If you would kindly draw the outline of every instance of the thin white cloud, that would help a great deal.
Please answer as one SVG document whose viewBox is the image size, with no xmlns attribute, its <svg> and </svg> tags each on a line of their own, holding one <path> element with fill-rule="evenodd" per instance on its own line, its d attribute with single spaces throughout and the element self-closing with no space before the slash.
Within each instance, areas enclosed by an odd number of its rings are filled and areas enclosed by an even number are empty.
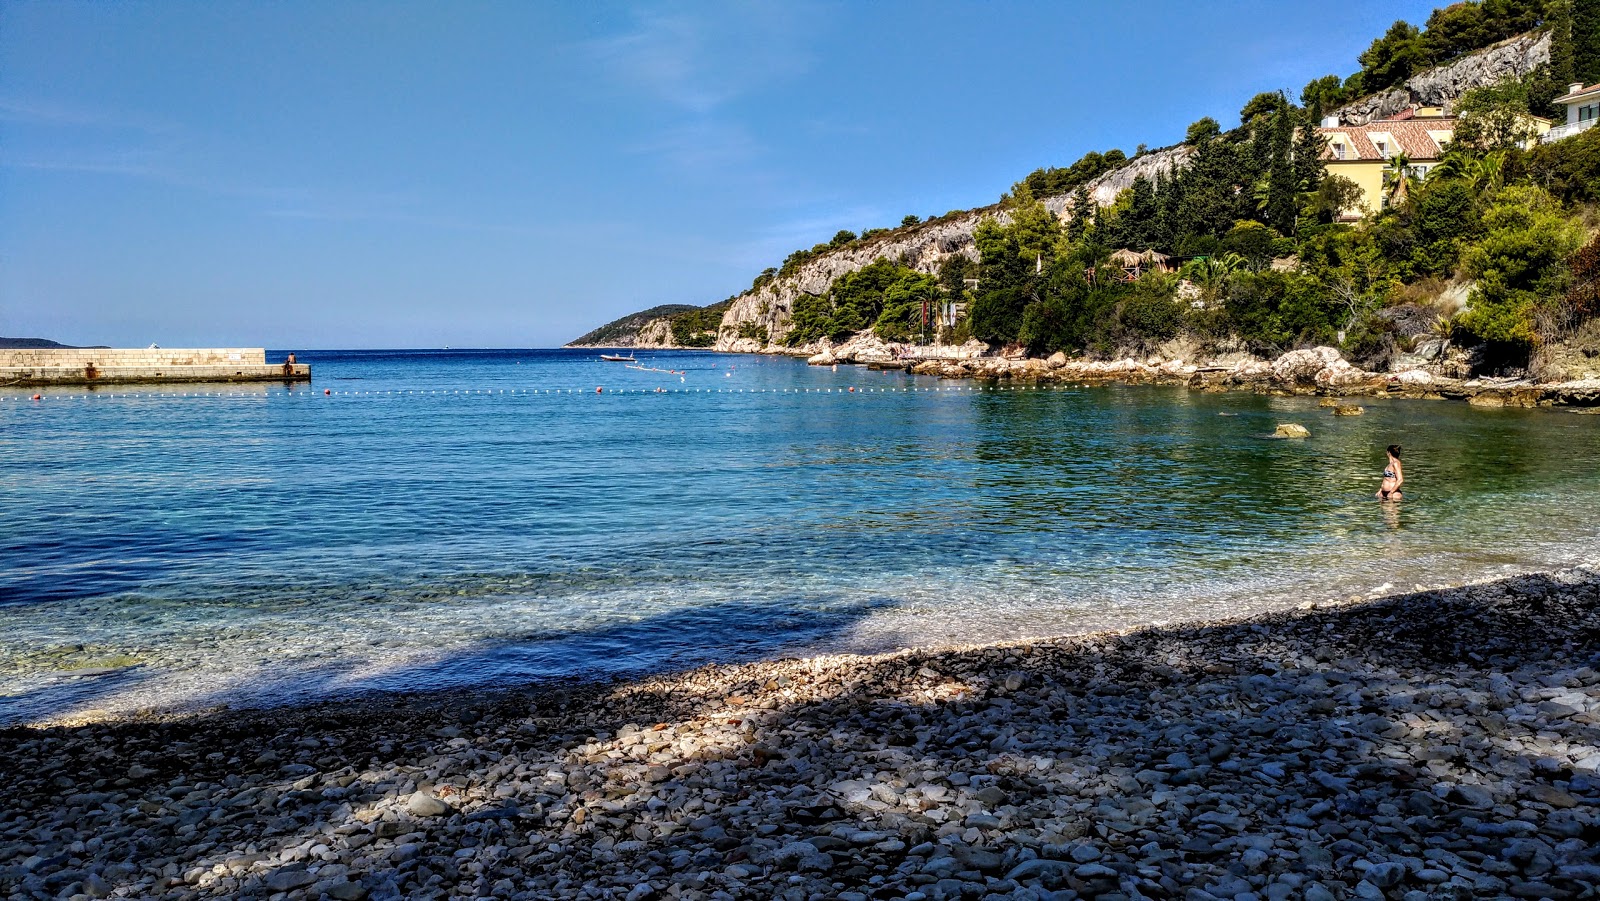
<svg viewBox="0 0 1600 901">
<path fill-rule="evenodd" d="M 627 88 L 655 97 L 691 114 L 708 115 L 735 99 L 753 93 L 775 81 L 803 75 L 813 65 L 813 56 L 804 46 L 809 6 L 796 3 L 725 3 L 686 5 L 670 11 L 657 7 L 635 9 L 630 30 L 590 42 L 586 48 L 604 72 Z"/>
<path fill-rule="evenodd" d="M 815 62 L 806 44 L 814 17 L 807 5 L 792 3 L 721 3 L 635 9 L 627 30 L 586 43 L 584 48 L 605 82 L 650 101 L 658 111 L 652 133 L 629 149 L 637 153 L 654 156 L 683 171 L 716 175 L 720 179 L 763 179 L 758 163 L 767 150 L 729 108 L 774 84 L 803 75 Z"/>
</svg>

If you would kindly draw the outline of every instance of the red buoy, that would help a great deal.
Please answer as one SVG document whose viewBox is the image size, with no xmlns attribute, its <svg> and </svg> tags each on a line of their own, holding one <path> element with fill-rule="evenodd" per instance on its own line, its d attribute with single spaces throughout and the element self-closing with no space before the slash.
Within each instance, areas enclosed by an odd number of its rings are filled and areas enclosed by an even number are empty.
<svg viewBox="0 0 1600 901">
<path fill-rule="evenodd" d="M 42 394 L 36 393 L 30 398 L 34 401 L 38 401 L 42 400 Z"/>
<path fill-rule="evenodd" d="M 324 394 L 326 395 L 324 396 L 331 395 L 331 389 L 325 389 Z"/>
<path fill-rule="evenodd" d="M 603 386 L 597 386 L 596 391 L 597 395 L 603 393 Z"/>
</svg>

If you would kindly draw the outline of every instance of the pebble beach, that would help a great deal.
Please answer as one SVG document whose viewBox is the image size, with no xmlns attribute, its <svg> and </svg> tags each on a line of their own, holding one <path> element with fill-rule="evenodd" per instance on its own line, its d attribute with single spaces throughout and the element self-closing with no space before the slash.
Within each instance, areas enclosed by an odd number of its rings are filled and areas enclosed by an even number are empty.
<svg viewBox="0 0 1600 901">
<path fill-rule="evenodd" d="M 213 712 L 0 732 L 0 773 L 9 795 L 0 817 L 0 894 L 18 898 L 497 898 L 1072 899 L 1589 898 L 1600 890 L 1600 571 L 1579 568 L 1429 592 L 1206 623 L 1013 644 L 721 666 L 641 680 L 354 700 L 301 708 Z"/>
</svg>

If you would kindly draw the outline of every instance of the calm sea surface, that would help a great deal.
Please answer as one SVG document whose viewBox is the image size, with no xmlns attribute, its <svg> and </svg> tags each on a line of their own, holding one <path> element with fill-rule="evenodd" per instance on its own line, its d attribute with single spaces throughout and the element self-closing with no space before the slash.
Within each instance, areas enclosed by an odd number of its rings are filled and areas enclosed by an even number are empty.
<svg viewBox="0 0 1600 901">
<path fill-rule="evenodd" d="M 1368 400 L 1366 416 L 1334 418 L 1310 400 L 1131 386 L 1013 391 L 844 367 L 834 371 L 787 359 L 672 352 L 641 353 L 647 365 L 683 374 L 631 370 L 583 351 L 299 352 L 315 369 L 315 385 L 45 392 L 0 392 L 0 722 L 54 719 L 149 708 L 277 703 L 361 693 L 652 670 L 757 656 L 992 640 L 1223 615 L 1600 558 L 1600 417 L 1431 402 Z M 1373 501 L 1386 443 L 1404 444 L 1409 496 L 1394 512 Z M 1262 440 L 1281 421 L 1306 423 L 1310 441 Z"/>
</svg>

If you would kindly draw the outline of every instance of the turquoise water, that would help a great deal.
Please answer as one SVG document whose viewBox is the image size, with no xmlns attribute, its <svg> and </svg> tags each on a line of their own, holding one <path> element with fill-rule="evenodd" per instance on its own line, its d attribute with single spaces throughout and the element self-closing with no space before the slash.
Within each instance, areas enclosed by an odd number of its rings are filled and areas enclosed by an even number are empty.
<svg viewBox="0 0 1600 901">
<path fill-rule="evenodd" d="M 662 352 L 640 356 L 676 374 L 631 370 L 580 351 L 300 352 L 316 371 L 315 385 L 45 392 L 0 391 L 0 723 L 42 721 L 152 708 L 283 703 L 349 694 L 656 670 L 716 660 L 994 640 L 1225 615 L 1591 560 L 1600 555 L 1600 417 L 1417 401 L 1366 400 L 1366 416 L 1334 418 L 1313 400 L 1121 386 L 1009 390 L 778 358 Z M 1405 444 L 1409 496 L 1395 511 L 1373 501 L 1386 443 Z M 1260 437 L 1285 420 L 1307 424 L 1312 440 L 1271 442 Z"/>
</svg>

